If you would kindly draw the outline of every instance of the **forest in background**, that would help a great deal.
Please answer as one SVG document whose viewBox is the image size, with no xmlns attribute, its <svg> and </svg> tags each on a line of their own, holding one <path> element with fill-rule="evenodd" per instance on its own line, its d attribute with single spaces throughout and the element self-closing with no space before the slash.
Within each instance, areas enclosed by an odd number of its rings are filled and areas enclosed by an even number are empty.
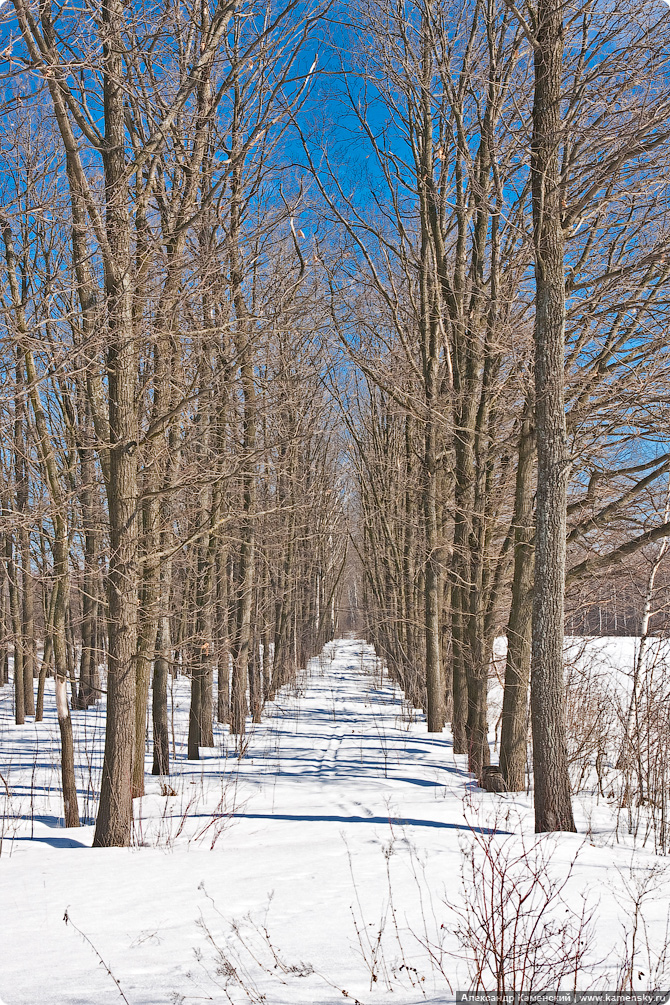
<svg viewBox="0 0 670 1005">
<path fill-rule="evenodd" d="M 507 790 L 525 789 L 529 737 L 528 684 L 535 668 L 534 778 L 568 811 L 537 829 L 570 829 L 562 676 L 563 589 L 572 633 L 631 632 L 645 637 L 662 623 L 663 559 L 669 529 L 667 318 L 669 276 L 667 14 L 653 6 L 475 1 L 362 5 L 163 3 L 71 6 L 15 0 L 1 7 L 3 177 L 2 178 L 0 684 L 12 678 L 17 725 L 43 714 L 45 688 L 55 686 L 62 743 L 62 785 L 67 826 L 78 824 L 70 710 L 86 708 L 104 694 L 108 708 L 96 845 L 128 845 L 134 799 L 144 792 L 144 750 L 149 716 L 155 775 L 170 773 L 167 693 L 170 673 L 190 677 L 189 760 L 212 744 L 212 721 L 227 723 L 241 750 L 248 719 L 339 631 L 365 634 L 433 733 L 449 722 L 456 753 L 467 753 L 471 770 L 482 783 L 490 760 L 486 691 L 496 636 L 507 635 L 500 769 Z M 642 660 L 634 680 L 620 757 L 642 799 L 646 786 L 634 743 L 642 712 Z M 543 365 L 553 387 L 537 394 Z M 546 743 L 535 725 L 546 714 Z"/>
</svg>

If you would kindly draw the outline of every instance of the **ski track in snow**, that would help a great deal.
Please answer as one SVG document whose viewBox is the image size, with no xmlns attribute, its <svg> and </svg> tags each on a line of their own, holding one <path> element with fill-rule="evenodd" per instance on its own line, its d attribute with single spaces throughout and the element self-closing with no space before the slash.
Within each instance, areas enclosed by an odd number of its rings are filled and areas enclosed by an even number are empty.
<svg viewBox="0 0 670 1005">
<path fill-rule="evenodd" d="M 216 748 L 203 750 L 199 763 L 184 759 L 189 683 L 180 677 L 174 689 L 177 753 L 170 782 L 176 794 L 160 796 L 160 780 L 147 776 L 147 795 L 135 803 L 135 846 L 129 849 L 90 849 L 93 825 L 66 831 L 59 826 L 58 743 L 52 693 L 43 725 L 12 726 L 10 688 L 1 691 L 0 768 L 12 791 L 11 804 L 5 797 L 0 860 L 0 996 L 5 1005 L 105 1005 L 123 1001 L 110 969 L 130 1005 L 157 1005 L 196 1001 L 329 1005 L 342 1001 L 447 1004 L 468 981 L 444 898 L 458 899 L 462 844 L 472 840 L 472 828 L 532 834 L 532 809 L 525 795 L 496 797 L 474 787 L 463 757 L 454 756 L 449 734 L 426 734 L 422 713 L 407 710 L 400 692 L 383 678 L 373 650 L 360 641 L 338 640 L 265 710 L 263 724 L 252 727 L 245 756 L 238 760 L 223 727 L 216 727 Z M 605 948 L 616 939 L 619 917 L 607 882 L 631 861 L 630 848 L 611 846 L 609 810 L 575 803 L 579 827 L 591 835 L 561 835 L 551 856 L 559 870 L 581 849 L 571 882 L 574 892 L 598 888 L 598 938 Z M 103 709 L 74 712 L 82 811 L 92 818 L 104 740 Z M 431 966 L 422 942 L 445 940 L 444 968 L 452 986 Z M 662 925 L 665 899 L 660 896 L 648 923 Z M 396 915 L 389 915 L 389 874 Z M 63 921 L 65 912 L 81 934 Z M 503 822 L 500 807 L 512 814 Z"/>
</svg>

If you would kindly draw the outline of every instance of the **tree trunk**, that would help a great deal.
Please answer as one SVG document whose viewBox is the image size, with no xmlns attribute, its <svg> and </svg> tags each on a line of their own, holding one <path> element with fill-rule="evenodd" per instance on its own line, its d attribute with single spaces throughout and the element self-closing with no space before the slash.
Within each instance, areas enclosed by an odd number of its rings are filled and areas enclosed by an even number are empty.
<svg viewBox="0 0 670 1005">
<path fill-rule="evenodd" d="M 144 795 L 145 755 L 147 724 L 147 710 L 152 661 L 154 660 L 157 634 L 160 617 L 159 604 L 159 562 L 155 557 L 159 543 L 158 520 L 159 506 L 155 470 L 145 478 L 144 489 L 146 496 L 142 505 L 143 524 L 142 543 L 144 552 L 142 566 L 142 577 L 140 597 L 140 620 L 136 666 L 135 741 L 133 764 L 132 797 L 137 798 Z"/>
<path fill-rule="evenodd" d="M 528 405 L 522 421 L 519 444 L 513 520 L 514 524 L 514 564 L 511 606 L 507 630 L 507 650 L 502 717 L 500 752 L 500 765 L 508 791 L 522 791 L 525 787 L 528 723 L 528 688 L 530 673 L 532 616 L 533 556 L 533 503 L 534 433 L 530 409 Z"/>
<path fill-rule="evenodd" d="M 100 800 L 93 845 L 99 847 L 130 845 L 132 818 L 132 767 L 135 739 L 137 623 L 137 421 L 135 400 L 137 364 L 132 311 L 130 236 L 125 155 L 123 43 L 122 39 L 123 7 L 121 0 L 108 0 L 101 9 L 104 27 L 103 72 L 105 139 L 103 154 L 107 216 L 105 229 L 110 251 L 104 266 L 107 309 L 107 364 L 109 388 L 109 481 L 107 487 L 110 532 L 109 585 L 109 639 L 107 689 L 107 716 Z"/>
<path fill-rule="evenodd" d="M 534 56 L 535 78 L 531 167 L 536 289 L 535 346 L 535 388 L 538 471 L 531 669 L 531 718 L 532 726 L 536 832 L 575 830 L 572 812 L 565 735 L 563 660 L 567 483 L 569 474 L 564 397 L 564 341 L 565 305 L 564 248 L 559 181 L 560 108 L 563 44 L 562 5 L 556 0 L 539 0 L 537 15 L 538 29 Z"/>
<path fill-rule="evenodd" d="M 166 614 L 161 618 L 156 647 L 156 654 L 154 662 L 152 693 L 153 755 L 153 764 L 152 775 L 168 775 L 170 768 L 167 686 L 169 667 L 170 643 L 170 630 L 169 619 Z"/>
<path fill-rule="evenodd" d="M 216 622 L 217 698 L 217 721 L 222 724 L 228 724 L 230 719 L 230 630 L 228 557 L 220 538 L 217 543 L 216 600 L 217 605 Z"/>
<path fill-rule="evenodd" d="M 0 562 L 0 687 L 4 686 L 8 683 L 9 677 L 8 669 L 9 651 L 8 639 L 9 639 L 9 630 L 7 612 L 5 598 L 5 588 L 6 570 L 4 562 Z M 4 544 L 3 542 L 1 553 L 4 559 Z"/>
<path fill-rule="evenodd" d="M 243 522 L 241 530 L 242 540 L 240 559 L 240 581 L 237 614 L 236 641 L 231 703 L 231 732 L 238 735 L 244 734 L 247 709 L 247 685 L 251 653 L 252 637 L 251 619 L 253 604 L 255 537 L 254 515 L 255 507 L 255 473 L 252 461 L 253 451 L 255 447 L 255 394 L 251 364 L 247 361 L 243 365 L 242 381 L 245 401 L 244 410 L 244 442 L 247 468 L 243 475 Z"/>
<path fill-rule="evenodd" d="M 66 554 L 64 568 L 60 561 L 59 580 L 54 588 L 58 590 L 58 596 L 55 607 L 53 637 L 54 667 L 57 712 L 61 741 L 61 770 L 65 827 L 76 827 L 80 826 L 74 761 L 73 730 L 67 695 L 67 658 L 65 632 L 65 615 L 67 596 L 67 536 L 65 535 L 62 547 Z"/>
<path fill-rule="evenodd" d="M 427 422 L 426 437 L 424 499 L 424 510 L 427 558 L 425 573 L 425 625 L 427 714 L 428 732 L 441 732 L 444 726 L 444 692 L 441 669 L 441 648 L 439 614 L 441 594 L 437 518 L 437 474 L 435 462 L 435 432 L 430 418 Z"/>
<path fill-rule="evenodd" d="M 235 311 L 236 326 L 235 341 L 243 398 L 243 452 L 241 538 L 239 569 L 239 590 L 237 606 L 235 652 L 232 686 L 230 732 L 241 737 L 246 729 L 248 675 L 252 640 L 251 614 L 253 609 L 255 546 L 256 475 L 254 455 L 256 447 L 256 411 L 251 319 L 245 302 L 243 290 L 244 274 L 241 253 L 242 202 L 241 125 L 242 96 L 237 75 L 239 71 L 239 38 L 235 39 L 235 76 L 233 113 L 231 127 L 231 157 L 234 165 L 231 178 L 230 227 L 228 247 L 229 256 L 231 295 Z"/>
<path fill-rule="evenodd" d="M 25 724 L 25 694 L 23 676 L 23 657 L 24 653 L 19 590 L 17 584 L 17 569 L 14 561 L 12 535 L 7 533 L 5 543 L 5 559 L 8 581 L 10 618 L 13 638 L 13 666 L 15 709 L 15 724 L 20 725 Z"/>
<path fill-rule="evenodd" d="M 24 363 L 21 353 L 21 348 L 17 347 L 14 455 L 16 486 L 16 512 L 19 519 L 16 573 L 18 591 L 18 559 L 20 555 L 21 579 L 21 631 L 22 675 L 24 694 L 23 702 L 25 715 L 33 716 L 35 712 L 34 695 L 35 642 L 34 635 L 34 600 L 33 581 L 31 571 L 30 540 L 27 522 L 29 518 L 29 498 L 26 393 L 24 375 Z"/>
<path fill-rule="evenodd" d="M 441 732 L 444 726 L 444 703 L 445 691 L 442 679 L 440 626 L 441 576 L 440 546 L 438 530 L 437 423 L 438 419 L 440 338 L 434 293 L 434 256 L 430 236 L 427 188 L 429 173 L 432 180 L 433 160 L 432 139 L 433 127 L 430 100 L 430 84 L 432 73 L 432 63 L 429 44 L 429 33 L 426 29 L 423 45 L 422 60 L 423 64 L 421 169 L 422 177 L 420 186 L 421 208 L 421 221 L 420 332 L 425 415 L 424 419 L 423 494 L 426 557 L 424 576 L 425 679 L 427 696 L 427 723 L 429 732 Z"/>
<path fill-rule="evenodd" d="M 96 667 L 97 655 L 95 647 L 96 624 L 98 612 L 98 582 L 96 513 L 94 505 L 94 480 L 95 474 L 93 452 L 88 440 L 90 431 L 86 428 L 83 433 L 86 438 L 80 449 L 80 465 L 82 484 L 80 492 L 80 498 L 84 536 L 84 574 L 83 579 L 80 676 L 80 687 L 79 702 L 81 708 L 87 708 L 99 698 L 96 687 Z"/>
<path fill-rule="evenodd" d="M 42 721 L 44 709 L 44 696 L 47 676 L 53 655 L 53 628 L 55 620 L 55 611 L 58 598 L 58 592 L 54 586 L 51 592 L 48 613 L 45 611 L 45 633 L 44 650 L 39 675 L 35 721 Z"/>
</svg>

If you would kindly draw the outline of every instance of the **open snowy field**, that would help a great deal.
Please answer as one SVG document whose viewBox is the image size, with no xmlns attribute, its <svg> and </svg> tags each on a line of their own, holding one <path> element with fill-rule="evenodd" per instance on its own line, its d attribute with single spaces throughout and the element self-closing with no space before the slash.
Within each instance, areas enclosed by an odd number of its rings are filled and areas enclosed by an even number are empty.
<svg viewBox="0 0 670 1005">
<path fill-rule="evenodd" d="M 129 849 L 90 849 L 104 731 L 102 710 L 74 712 L 81 811 L 88 825 L 71 831 L 61 828 L 57 731 L 52 691 L 44 724 L 13 726 L 9 686 L 1 693 L 0 779 L 0 999 L 7 1005 L 152 1005 L 205 1002 L 330 1005 L 337 1002 L 447 1003 L 475 984 L 477 963 L 488 960 L 497 931 L 514 960 L 540 959 L 552 942 L 563 947 L 543 971 L 550 984 L 560 972 L 563 986 L 616 988 L 623 969 L 640 991 L 659 986 L 670 891 L 668 861 L 615 828 L 615 809 L 608 799 L 581 794 L 574 799 L 579 834 L 535 839 L 530 796 L 488 794 L 476 787 L 447 735 L 427 734 L 422 714 L 406 708 L 400 692 L 383 677 L 373 651 L 360 641 L 338 640 L 313 661 L 296 686 L 282 692 L 250 734 L 243 758 L 238 758 L 224 728 L 217 727 L 216 748 L 202 751 L 201 762 L 186 761 L 188 681 L 180 677 L 173 690 L 175 760 L 169 787 L 149 775 L 146 796 L 135 804 L 135 845 Z M 634 646 L 620 640 L 602 645 L 599 667 L 625 680 Z"/>
</svg>

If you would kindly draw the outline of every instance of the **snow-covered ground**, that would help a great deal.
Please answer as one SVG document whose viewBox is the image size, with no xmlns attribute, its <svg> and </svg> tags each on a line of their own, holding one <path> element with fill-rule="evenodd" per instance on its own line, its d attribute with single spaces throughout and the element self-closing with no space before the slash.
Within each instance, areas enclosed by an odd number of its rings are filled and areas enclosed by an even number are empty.
<svg viewBox="0 0 670 1005">
<path fill-rule="evenodd" d="M 201 762 L 186 761 L 188 682 L 179 678 L 173 690 L 175 757 L 169 787 L 149 775 L 146 796 L 135 804 L 135 845 L 129 849 L 90 849 L 103 741 L 103 711 L 74 712 L 81 812 L 89 821 L 80 829 L 61 828 L 57 728 L 51 703 L 44 724 L 12 726 L 10 687 L 1 690 L 0 767 L 10 795 L 0 779 L 0 997 L 6 1005 L 157 1005 L 205 1001 L 278 1005 L 330 1005 L 337 1002 L 446 1003 L 471 986 L 482 930 L 490 938 L 514 907 L 518 932 L 529 928 L 514 898 L 527 887 L 531 915 L 543 923 L 563 924 L 568 956 L 583 939 L 586 969 L 576 977 L 577 988 L 616 987 L 616 972 L 626 955 L 622 925 L 632 931 L 638 897 L 638 947 L 663 948 L 670 881 L 665 861 L 614 832 L 614 808 L 606 798 L 576 797 L 577 834 L 535 839 L 530 797 L 488 794 L 476 788 L 461 756 L 454 756 L 449 734 L 427 734 L 422 715 L 404 706 L 401 693 L 383 677 L 372 649 L 357 640 L 338 640 L 265 710 L 263 725 L 253 727 L 243 757 L 238 758 L 224 728 L 217 727 L 215 749 L 204 750 Z M 635 957 L 635 988 L 652 987 L 655 958 Z M 541 916 L 545 873 L 558 889 Z M 593 919 L 577 935 L 584 897 Z M 480 924 L 487 899 L 493 904 L 488 924 Z M 516 952 L 528 952 L 518 934 Z M 624 674 L 630 653 L 619 660 Z"/>
</svg>

